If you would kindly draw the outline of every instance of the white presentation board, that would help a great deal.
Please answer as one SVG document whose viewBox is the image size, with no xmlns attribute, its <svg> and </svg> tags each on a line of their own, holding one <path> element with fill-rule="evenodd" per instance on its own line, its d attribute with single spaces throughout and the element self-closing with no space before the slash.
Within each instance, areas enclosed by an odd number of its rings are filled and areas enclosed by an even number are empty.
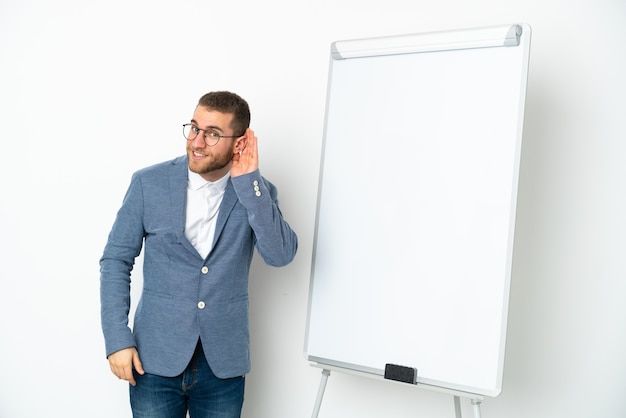
<svg viewBox="0 0 626 418">
<path fill-rule="evenodd" d="M 305 346 L 306 359 L 314 363 L 382 375 L 387 363 L 417 368 L 417 383 L 493 397 L 501 392 L 513 245 L 517 188 L 531 28 L 524 24 L 484 28 L 336 42 L 332 45 Z"/>
</svg>

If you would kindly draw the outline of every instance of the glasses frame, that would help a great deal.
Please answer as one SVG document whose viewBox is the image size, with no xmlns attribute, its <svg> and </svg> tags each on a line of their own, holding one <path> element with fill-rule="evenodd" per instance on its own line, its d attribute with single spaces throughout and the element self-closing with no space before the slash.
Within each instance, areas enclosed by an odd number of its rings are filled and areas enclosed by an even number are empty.
<svg viewBox="0 0 626 418">
<path fill-rule="evenodd" d="M 182 125 L 183 131 L 183 135 L 187 141 L 192 141 L 196 139 L 198 135 L 202 130 L 203 134 L 203 138 L 206 145 L 210 147 L 216 146 L 222 138 L 238 138 L 243 135 L 228 136 L 226 135 L 221 135 L 215 131 L 210 131 L 198 127 L 192 123 L 187 123 Z M 190 132 L 195 132 L 194 136 L 190 138 L 185 135 L 185 130 L 188 126 L 192 128 Z M 209 143 L 209 138 L 215 139 L 215 143 Z"/>
</svg>

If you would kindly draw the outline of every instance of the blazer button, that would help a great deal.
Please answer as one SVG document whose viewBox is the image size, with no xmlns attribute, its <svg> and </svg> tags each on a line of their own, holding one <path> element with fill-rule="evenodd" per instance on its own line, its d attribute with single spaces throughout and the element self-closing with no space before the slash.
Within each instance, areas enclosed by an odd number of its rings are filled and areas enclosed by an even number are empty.
<svg viewBox="0 0 626 418">
<path fill-rule="evenodd" d="M 205 304 L 203 301 L 199 301 L 197 305 L 199 309 L 204 309 L 206 305 Z"/>
<path fill-rule="evenodd" d="M 201 271 L 203 274 L 207 274 L 209 270 L 207 266 L 203 266 L 201 270 Z"/>
</svg>

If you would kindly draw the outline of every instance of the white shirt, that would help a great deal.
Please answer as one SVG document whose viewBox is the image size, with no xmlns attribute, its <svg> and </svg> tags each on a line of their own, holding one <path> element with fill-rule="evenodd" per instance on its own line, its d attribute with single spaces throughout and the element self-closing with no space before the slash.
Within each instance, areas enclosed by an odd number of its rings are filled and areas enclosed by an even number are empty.
<svg viewBox="0 0 626 418">
<path fill-rule="evenodd" d="M 215 182 L 211 182 L 204 179 L 198 174 L 189 170 L 188 175 L 185 235 L 203 258 L 207 257 L 211 250 L 214 237 L 219 209 L 230 174 L 229 172 L 223 177 Z"/>
</svg>

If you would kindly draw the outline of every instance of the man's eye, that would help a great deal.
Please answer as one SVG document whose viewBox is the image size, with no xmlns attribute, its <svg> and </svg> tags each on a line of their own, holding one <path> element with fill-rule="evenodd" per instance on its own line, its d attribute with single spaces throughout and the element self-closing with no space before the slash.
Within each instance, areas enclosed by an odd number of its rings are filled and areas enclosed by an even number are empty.
<svg viewBox="0 0 626 418">
<path fill-rule="evenodd" d="M 192 131 L 197 134 L 198 132 L 199 134 L 200 129 L 198 127 L 192 126 Z"/>
<path fill-rule="evenodd" d="M 208 135 L 212 138 L 219 138 L 219 134 L 217 132 L 211 131 L 213 132 L 209 132 Z"/>
</svg>

